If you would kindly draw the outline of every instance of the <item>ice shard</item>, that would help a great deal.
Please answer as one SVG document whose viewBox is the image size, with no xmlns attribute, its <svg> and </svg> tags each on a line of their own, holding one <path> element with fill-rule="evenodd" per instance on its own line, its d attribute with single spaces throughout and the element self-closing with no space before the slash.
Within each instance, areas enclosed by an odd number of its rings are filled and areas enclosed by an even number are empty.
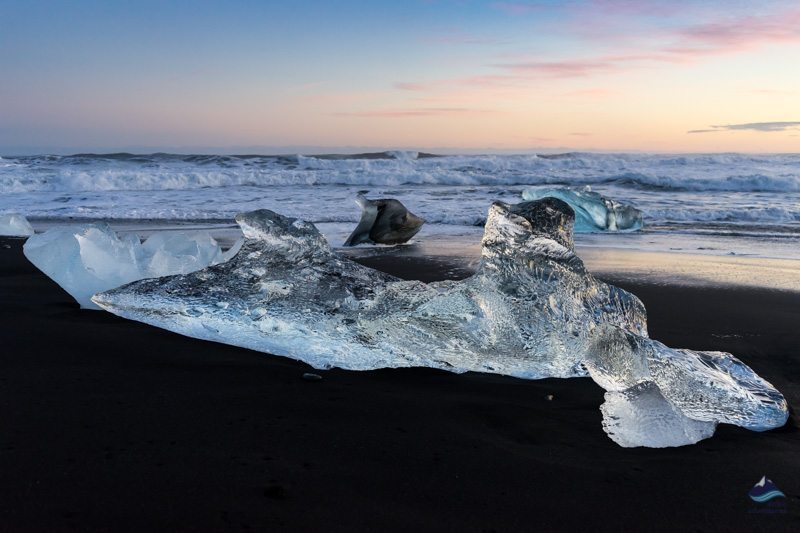
<svg viewBox="0 0 800 533">
<path fill-rule="evenodd" d="M 623 204 L 603 196 L 591 190 L 587 185 L 584 189 L 560 188 L 548 188 L 542 189 L 530 188 L 523 191 L 522 196 L 524 200 L 529 201 L 550 197 L 557 198 L 569 204 L 575 212 L 575 231 L 580 233 L 610 231 L 634 231 L 642 228 L 643 224 L 641 211 L 632 206 Z"/>
<path fill-rule="evenodd" d="M 672 350 L 648 338 L 644 306 L 634 295 L 593 278 L 573 249 L 573 210 L 560 199 L 547 198 L 513 205 L 496 202 L 490 207 L 482 243 L 482 258 L 476 274 L 464 280 L 429 283 L 404 281 L 360 265 L 334 252 L 312 224 L 263 209 L 236 216 L 246 238 L 238 254 L 227 262 L 185 275 L 139 281 L 94 296 L 93 302 L 113 313 L 193 337 L 226 343 L 301 360 L 317 368 L 373 369 L 391 367 L 426 366 L 458 372 L 475 371 L 530 378 L 590 376 L 609 392 L 603 408 L 605 430 L 622 446 L 673 446 L 693 443 L 712 434 L 718 422 L 733 423 L 760 430 L 782 425 L 788 415 L 787 403 L 777 391 L 731 355 Z"/>
<path fill-rule="evenodd" d="M 63 288 L 85 309 L 100 309 L 90 300 L 93 294 L 144 278 L 191 272 L 222 261 L 228 258 L 209 234 L 200 232 L 172 232 L 154 233 L 142 245 L 137 236 L 128 234 L 121 238 L 105 223 L 93 223 L 80 226 L 57 227 L 29 238 L 22 249 L 29 260 Z"/>
<path fill-rule="evenodd" d="M 0 236 L 27 237 L 34 234 L 34 229 L 28 221 L 23 215 L 14 213 L 4 215 L 0 215 Z"/>
</svg>

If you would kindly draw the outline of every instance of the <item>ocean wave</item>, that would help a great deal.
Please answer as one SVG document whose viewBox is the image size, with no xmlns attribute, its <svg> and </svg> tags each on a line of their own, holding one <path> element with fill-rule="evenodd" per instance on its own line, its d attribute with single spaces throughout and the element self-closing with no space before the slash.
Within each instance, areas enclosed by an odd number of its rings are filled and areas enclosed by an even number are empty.
<svg viewBox="0 0 800 533">
<path fill-rule="evenodd" d="M 629 173 L 625 175 L 609 177 L 597 183 L 610 184 L 647 190 L 680 191 L 726 191 L 749 192 L 800 192 L 800 174 L 781 174 L 771 175 L 763 174 L 735 175 L 701 178 L 686 178 L 679 176 L 672 176 L 640 174 Z"/>
<path fill-rule="evenodd" d="M 732 154 L 694 155 L 601 154 L 481 155 L 438 156 L 421 152 L 378 152 L 366 154 L 278 155 L 87 154 L 4 157 L 0 162 L 0 213 L 21 212 L 30 217 L 57 219 L 79 218 L 100 219 L 229 220 L 238 212 L 265 208 L 319 223 L 357 223 L 361 212 L 352 200 L 360 190 L 368 190 L 371 198 L 396 198 L 432 225 L 481 226 L 491 201 L 519 202 L 524 188 L 592 186 L 593 191 L 643 211 L 644 229 L 665 227 L 730 228 L 737 231 L 800 233 L 800 155 L 754 155 Z"/>
<path fill-rule="evenodd" d="M 247 186 L 265 187 L 285 185 L 349 185 L 365 187 L 419 185 L 464 186 L 611 185 L 633 189 L 675 191 L 800 192 L 800 155 L 755 155 L 733 154 L 694 155 L 598 154 L 582 153 L 527 155 L 469 155 L 445 156 L 405 151 L 391 151 L 367 154 L 306 156 L 302 155 L 262 156 L 258 155 L 102 154 L 53 155 L 4 158 L 0 164 L 0 192 L 74 191 L 174 190 Z"/>
<path fill-rule="evenodd" d="M 694 207 L 680 210 L 670 209 L 648 209 L 644 215 L 652 222 L 717 222 L 740 223 L 800 223 L 800 209 L 794 209 L 783 207 L 748 207 L 698 208 Z"/>
</svg>

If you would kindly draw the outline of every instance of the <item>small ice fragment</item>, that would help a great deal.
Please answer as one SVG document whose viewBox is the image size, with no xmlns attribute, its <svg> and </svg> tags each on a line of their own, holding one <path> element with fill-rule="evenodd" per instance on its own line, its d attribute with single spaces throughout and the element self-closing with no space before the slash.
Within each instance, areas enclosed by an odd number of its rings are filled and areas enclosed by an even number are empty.
<svg viewBox="0 0 800 533">
<path fill-rule="evenodd" d="M 623 391 L 610 391 L 605 394 L 605 402 L 600 406 L 603 417 L 603 428 L 612 440 L 623 447 L 635 447 L 642 446 L 659 448 L 688 445 L 712 436 L 716 426 L 716 422 L 704 422 L 691 419 L 666 400 L 653 382 L 644 382 Z"/>
<path fill-rule="evenodd" d="M 312 373 L 304 373 L 302 376 L 303 379 L 309 381 L 318 381 L 322 380 L 322 376 L 320 374 Z"/>
<path fill-rule="evenodd" d="M 23 215 L 15 213 L 10 213 L 12 214 L 0 215 L 0 236 L 21 237 L 26 237 L 34 235 L 34 229 Z"/>
</svg>

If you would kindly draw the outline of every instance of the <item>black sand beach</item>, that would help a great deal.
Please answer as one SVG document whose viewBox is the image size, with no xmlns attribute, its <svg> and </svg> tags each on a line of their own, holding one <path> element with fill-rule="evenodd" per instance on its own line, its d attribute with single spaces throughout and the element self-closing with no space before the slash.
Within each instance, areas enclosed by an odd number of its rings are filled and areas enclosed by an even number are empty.
<svg viewBox="0 0 800 533">
<path fill-rule="evenodd" d="M 800 531 L 800 435 L 793 415 L 785 428 L 761 434 L 721 425 L 715 436 L 694 446 L 666 449 L 624 449 L 610 440 L 601 429 L 602 389 L 588 379 L 528 381 L 474 373 L 458 375 L 423 368 L 364 372 L 328 371 L 318 383 L 301 379 L 308 366 L 290 360 L 180 336 L 100 312 L 80 310 L 68 295 L 27 262 L 21 252 L 22 240 L 0 240 L 0 417 L 0 531 L 140 531 L 299 530 L 592 531 L 597 530 Z M 648 307 L 651 336 L 672 346 L 731 351 L 783 392 L 792 407 L 800 405 L 800 293 L 738 288 L 668 286 L 609 279 L 638 295 Z M 434 279 L 443 272 L 412 257 L 399 260 L 383 255 L 361 260 L 406 278 Z M 788 496 L 759 506 L 746 493 L 765 474 Z"/>
</svg>

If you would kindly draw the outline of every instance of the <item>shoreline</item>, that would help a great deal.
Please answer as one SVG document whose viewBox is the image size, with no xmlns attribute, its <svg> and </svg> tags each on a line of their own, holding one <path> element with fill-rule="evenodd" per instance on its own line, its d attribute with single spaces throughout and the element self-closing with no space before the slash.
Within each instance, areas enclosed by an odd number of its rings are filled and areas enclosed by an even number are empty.
<svg viewBox="0 0 800 533">
<path fill-rule="evenodd" d="M 771 290 L 794 293 L 800 293 L 800 260 L 737 256 L 637 250 L 612 247 L 591 247 L 576 245 L 576 252 L 593 276 L 612 282 L 632 282 L 650 285 L 707 288 L 739 288 Z M 443 242 L 440 247 L 433 244 L 390 247 L 373 247 L 337 248 L 336 251 L 352 259 L 372 266 L 385 263 L 390 269 L 391 260 L 395 262 L 415 262 L 419 264 L 429 264 L 428 268 L 448 273 L 449 279 L 460 279 L 474 273 L 480 259 L 480 244 L 465 246 L 461 243 Z M 432 281 L 440 278 L 427 278 L 422 281 Z"/>
<path fill-rule="evenodd" d="M 754 234 L 738 233 L 736 225 L 722 226 L 713 232 L 703 227 L 662 227 L 645 225 L 643 229 L 635 231 L 575 233 L 576 245 L 581 248 L 608 248 L 649 252 L 680 253 L 720 256 L 727 255 L 748 256 L 772 259 L 791 259 L 800 260 L 796 245 L 800 236 L 797 232 L 766 232 Z M 192 219 L 169 218 L 130 218 L 26 217 L 39 234 L 53 227 L 107 222 L 116 232 L 136 232 L 146 235 L 156 231 L 209 231 L 215 236 L 232 239 L 240 232 L 232 216 L 227 218 Z M 454 239 L 461 248 L 468 251 L 473 246 L 478 245 L 483 233 L 483 226 L 477 225 L 427 223 L 421 232 L 410 242 L 423 246 L 438 246 Z M 358 219 L 334 222 L 313 222 L 336 249 L 356 226 Z"/>
<path fill-rule="evenodd" d="M 700 287 L 747 287 L 800 292 L 800 250 L 793 246 L 770 248 L 769 242 L 763 243 L 752 253 L 741 252 L 753 239 L 738 240 L 733 237 L 684 234 L 649 233 L 645 231 L 632 233 L 606 233 L 576 234 L 576 252 L 592 274 L 613 279 L 635 279 L 643 283 Z M 433 232 L 416 237 L 409 243 L 397 246 L 367 245 L 344 247 L 340 245 L 354 227 L 355 222 L 316 223 L 334 250 L 348 257 L 358 260 L 375 256 L 392 256 L 406 262 L 413 258 L 434 263 L 431 268 L 444 268 L 453 275 L 462 277 L 472 273 L 480 259 L 480 244 L 483 231 L 481 227 L 435 225 Z M 107 222 L 120 234 L 136 233 L 141 239 L 157 232 L 182 231 L 207 231 L 227 250 L 241 237 L 241 231 L 232 220 L 201 221 L 120 219 Z M 73 225 L 104 221 L 95 219 L 75 220 L 43 219 L 31 218 L 31 222 L 38 233 L 59 225 Z"/>
</svg>

